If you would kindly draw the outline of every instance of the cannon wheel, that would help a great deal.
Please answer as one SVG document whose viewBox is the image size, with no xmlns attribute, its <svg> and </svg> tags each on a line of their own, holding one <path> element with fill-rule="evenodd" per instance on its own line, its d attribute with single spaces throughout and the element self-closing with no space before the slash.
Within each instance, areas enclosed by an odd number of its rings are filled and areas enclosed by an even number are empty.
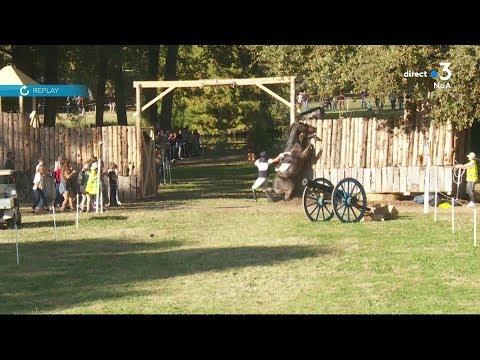
<svg viewBox="0 0 480 360">
<path fill-rule="evenodd" d="M 322 188 L 315 186 L 315 184 L 324 185 L 332 189 L 334 188 L 333 184 L 328 180 L 324 178 L 317 178 L 308 183 L 311 185 L 306 185 L 303 194 L 303 199 L 304 209 L 307 216 L 311 221 L 320 221 L 318 220 L 330 221 L 334 214 L 332 202 L 332 192 L 327 192 Z"/>
<path fill-rule="evenodd" d="M 351 178 L 345 178 L 338 183 L 333 192 L 333 208 L 337 216 L 343 223 L 356 222 L 360 221 L 365 214 L 367 201 L 364 188 L 358 180 Z"/>
</svg>

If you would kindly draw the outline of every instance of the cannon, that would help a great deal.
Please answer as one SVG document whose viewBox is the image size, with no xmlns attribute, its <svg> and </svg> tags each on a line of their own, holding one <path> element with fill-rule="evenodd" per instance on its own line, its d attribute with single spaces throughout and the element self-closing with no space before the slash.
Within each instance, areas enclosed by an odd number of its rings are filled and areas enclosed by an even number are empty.
<svg viewBox="0 0 480 360">
<path fill-rule="evenodd" d="M 330 181 L 324 178 L 317 178 L 312 180 L 304 179 L 303 184 L 305 186 L 302 199 L 305 212 L 308 218 L 312 221 L 330 221 L 335 214 L 342 223 L 358 222 L 362 219 L 365 213 L 367 205 L 366 193 L 363 187 L 359 181 L 353 178 L 346 178 L 342 180 L 334 187 Z"/>
</svg>

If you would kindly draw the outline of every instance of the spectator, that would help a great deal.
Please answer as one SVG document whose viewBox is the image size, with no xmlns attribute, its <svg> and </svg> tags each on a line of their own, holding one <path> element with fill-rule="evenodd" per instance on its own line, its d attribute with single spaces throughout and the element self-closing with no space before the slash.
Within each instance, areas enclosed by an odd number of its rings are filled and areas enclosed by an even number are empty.
<svg viewBox="0 0 480 360">
<path fill-rule="evenodd" d="M 296 98 L 297 100 L 298 109 L 302 109 L 301 108 L 303 104 L 304 98 L 304 94 L 303 92 L 299 92 L 299 93 Z"/>
<path fill-rule="evenodd" d="M 193 152 L 197 157 L 200 153 L 200 135 L 196 129 L 193 133 Z"/>
<path fill-rule="evenodd" d="M 110 197 L 109 202 L 109 206 L 118 206 L 117 200 L 118 196 L 118 167 L 114 162 L 110 163 L 110 168 L 108 169 L 109 187 L 109 191 Z"/>
<path fill-rule="evenodd" d="M 66 102 L 66 113 L 69 114 L 70 114 L 71 103 L 70 98 L 71 97 L 67 97 Z"/>
<path fill-rule="evenodd" d="M 367 109 L 367 105 L 366 101 L 367 97 L 367 93 L 366 90 L 363 90 L 360 95 L 361 101 L 361 109 L 364 110 L 362 109 Z"/>
<path fill-rule="evenodd" d="M 32 206 L 32 213 L 35 213 L 35 210 L 38 204 L 40 210 L 49 211 L 48 207 L 45 206 L 47 202 L 46 203 L 46 198 L 44 190 L 45 187 L 44 182 L 45 170 L 44 165 L 39 165 L 33 180 L 34 202 Z"/>
<path fill-rule="evenodd" d="M 7 154 L 7 159 L 4 166 L 5 169 L 15 170 L 15 168 L 14 159 L 15 159 L 13 151 L 8 151 Z"/>
<path fill-rule="evenodd" d="M 38 160 L 38 164 L 36 166 L 36 172 L 38 172 L 38 170 L 39 166 L 43 165 L 44 167 L 45 163 L 44 165 L 44 161 L 43 157 L 38 157 L 37 162 Z"/>
<path fill-rule="evenodd" d="M 345 110 L 345 108 L 344 101 L 345 97 L 342 91 L 340 91 L 338 98 L 337 96 L 338 104 L 338 109 L 341 110 Z"/>
<path fill-rule="evenodd" d="M 79 188 L 78 194 L 82 197 L 79 207 L 80 211 L 84 212 L 85 202 L 87 200 L 86 187 L 88 181 L 90 164 L 88 162 L 83 165 L 83 167 L 78 176 L 78 180 Z"/>
<path fill-rule="evenodd" d="M 453 169 L 467 169 L 467 175 L 466 179 L 467 183 L 467 192 L 469 196 L 470 200 L 467 206 L 472 207 L 476 206 L 474 190 L 474 186 L 478 178 L 478 167 L 476 161 L 476 155 L 474 152 L 470 152 L 467 156 L 469 162 L 463 165 L 459 164 L 454 165 Z"/>
<path fill-rule="evenodd" d="M 61 207 L 60 211 L 64 211 L 67 204 L 68 203 L 70 210 L 74 210 L 73 201 L 73 194 L 77 193 L 75 184 L 77 173 L 77 171 L 72 168 L 70 161 L 66 161 L 62 168 L 61 172 L 60 181 L 59 191 L 63 196 L 64 200 Z"/>
<path fill-rule="evenodd" d="M 391 107 L 392 110 L 396 110 L 396 95 L 392 93 L 391 93 L 389 97 L 390 97 Z"/>
<path fill-rule="evenodd" d="M 404 99 L 403 95 L 400 95 L 398 99 L 399 103 L 399 108 L 398 108 L 399 110 L 403 110 L 403 107 Z"/>
<path fill-rule="evenodd" d="M 87 183 L 86 190 L 85 188 L 87 195 L 87 201 L 86 212 L 89 212 L 91 208 L 90 204 L 92 200 L 96 195 L 97 194 L 98 180 L 98 162 L 92 162 L 91 167 Z M 95 199 L 93 199 L 93 202 L 95 202 Z"/>
</svg>

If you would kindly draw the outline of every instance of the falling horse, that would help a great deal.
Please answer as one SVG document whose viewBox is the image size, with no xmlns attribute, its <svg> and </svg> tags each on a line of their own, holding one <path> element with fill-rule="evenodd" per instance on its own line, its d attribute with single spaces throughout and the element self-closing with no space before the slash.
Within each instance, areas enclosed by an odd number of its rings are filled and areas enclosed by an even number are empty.
<svg viewBox="0 0 480 360">
<path fill-rule="evenodd" d="M 274 199 L 278 200 L 280 196 L 284 194 L 284 200 L 289 200 L 292 194 L 295 189 L 295 185 L 301 183 L 300 178 L 302 174 L 308 167 L 310 159 L 315 155 L 313 147 L 310 144 L 310 139 L 314 137 L 316 132 L 316 128 L 312 126 L 302 123 L 293 123 L 289 129 L 288 138 L 284 152 L 279 155 L 281 159 L 281 163 L 273 180 L 272 188 L 275 194 Z"/>
</svg>

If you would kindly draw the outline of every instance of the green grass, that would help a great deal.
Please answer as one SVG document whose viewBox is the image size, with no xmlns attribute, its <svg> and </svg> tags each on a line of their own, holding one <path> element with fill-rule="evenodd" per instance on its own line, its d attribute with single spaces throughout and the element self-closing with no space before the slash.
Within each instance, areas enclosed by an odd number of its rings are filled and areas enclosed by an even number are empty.
<svg viewBox="0 0 480 360">
<path fill-rule="evenodd" d="M 77 114 L 71 114 L 61 113 L 57 114 L 56 125 L 59 126 L 63 126 L 68 128 L 77 127 L 88 127 L 95 126 L 95 116 L 96 116 L 94 111 L 87 111 L 84 116 Z M 110 113 L 106 111 L 104 113 L 104 126 L 113 125 L 118 125 L 117 117 L 116 113 Z M 127 122 L 129 126 L 136 125 L 136 119 L 137 118 L 133 117 L 134 111 L 127 111 Z M 40 124 L 44 124 L 44 115 L 39 115 Z"/>
<path fill-rule="evenodd" d="M 353 99 L 347 98 L 345 101 L 345 106 L 347 106 L 347 100 L 348 102 L 348 111 L 342 111 L 342 117 L 347 118 L 351 118 L 360 117 L 369 118 L 373 117 L 386 119 L 384 118 L 403 116 L 403 110 L 391 110 L 391 105 L 389 100 L 387 98 L 384 102 L 384 110 L 374 110 L 370 111 L 361 109 L 361 100 L 357 99 L 354 103 Z M 340 117 L 339 110 L 335 111 L 327 110 L 325 114 L 325 119 L 337 119 Z M 321 102 L 313 102 L 308 104 L 308 109 L 304 111 L 308 111 L 308 110 L 321 105 Z M 371 103 L 374 109 L 374 102 Z M 396 105 L 398 109 L 398 100 Z"/>
<path fill-rule="evenodd" d="M 423 206 L 398 204 L 400 218 L 394 221 L 342 224 L 336 217 L 329 222 L 312 223 L 306 218 L 299 198 L 289 202 L 269 203 L 262 196 L 257 203 L 251 201 L 250 187 L 256 177 L 255 168 L 249 163 L 231 157 L 210 159 L 201 165 L 195 159 L 189 164 L 179 164 L 172 168 L 174 184 L 162 185 L 157 199 L 134 203 L 99 214 L 81 214 L 79 227 L 76 231 L 74 213 L 58 214 L 58 238 L 54 233 L 51 215 L 30 215 L 27 206 L 23 208 L 24 226 L 19 232 L 20 265 L 16 266 L 14 230 L 0 230 L 0 313 L 36 314 L 41 313 L 69 314 L 74 313 L 124 314 L 135 313 L 208 313 L 242 314 L 247 313 L 411 314 L 426 313 L 480 313 L 480 252 L 473 245 L 471 208 L 457 208 L 457 232 L 451 234 L 449 210 L 442 210 L 437 223 L 433 223 L 433 214 L 422 215 Z"/>
</svg>

